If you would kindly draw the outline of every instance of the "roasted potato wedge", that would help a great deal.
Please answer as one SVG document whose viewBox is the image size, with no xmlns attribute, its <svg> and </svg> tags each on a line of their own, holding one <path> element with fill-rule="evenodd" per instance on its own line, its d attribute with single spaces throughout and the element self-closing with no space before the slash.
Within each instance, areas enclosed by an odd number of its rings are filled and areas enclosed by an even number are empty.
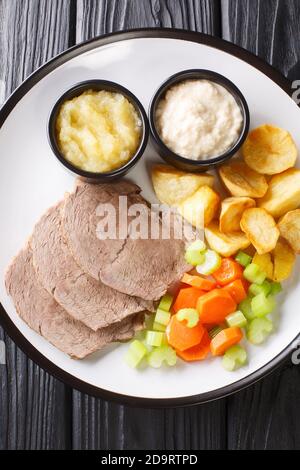
<svg viewBox="0 0 300 470">
<path fill-rule="evenodd" d="M 271 251 L 275 248 L 277 241 L 279 237 L 279 231 L 273 218 L 266 210 L 259 208 L 252 208 L 246 210 L 243 214 L 241 220 L 240 226 L 242 230 L 246 235 L 256 249 L 258 254 L 263 254 L 267 253 Z"/>
<path fill-rule="evenodd" d="M 152 170 L 152 181 L 155 192 L 159 201 L 170 206 L 176 206 L 191 196 L 202 186 L 207 186 L 212 187 L 214 183 L 214 178 L 212 175 L 204 173 L 200 174 L 186 173 L 166 165 L 155 165 Z"/>
<path fill-rule="evenodd" d="M 272 258 L 270 253 L 265 253 L 267 254 L 260 255 L 257 253 L 255 253 L 252 262 L 260 267 L 261 270 L 266 273 L 268 279 L 273 279 L 273 267 L 274 269 Z"/>
<path fill-rule="evenodd" d="M 178 212 L 195 227 L 200 230 L 209 224 L 217 215 L 219 210 L 220 202 L 220 196 L 212 189 L 208 186 L 202 186 L 190 197 L 183 202 L 178 206 Z"/>
<path fill-rule="evenodd" d="M 265 208 L 274 218 L 278 218 L 282 216 L 287 212 L 297 209 L 300 205 L 300 170 L 293 168 L 272 177 L 269 183 L 269 188 L 265 196 L 257 202 L 258 207 Z"/>
<path fill-rule="evenodd" d="M 221 206 L 220 223 L 219 227 L 221 232 L 225 233 L 236 232 L 240 232 L 240 223 L 243 212 L 247 209 L 252 208 L 256 206 L 256 202 L 252 199 L 247 197 L 230 197 L 232 198 L 227 198 L 222 201 Z"/>
<path fill-rule="evenodd" d="M 214 221 L 205 229 L 205 236 L 210 248 L 216 251 L 221 255 L 225 257 L 228 257 L 236 253 L 240 250 L 246 249 L 250 244 L 250 242 L 244 233 L 240 232 L 236 232 L 229 235 L 220 232 L 218 222 Z"/>
<path fill-rule="evenodd" d="M 288 241 L 295 253 L 300 254 L 300 209 L 296 209 L 298 210 L 291 211 L 284 215 L 279 221 L 278 226 L 280 233 L 283 238 Z"/>
<path fill-rule="evenodd" d="M 283 129 L 270 125 L 266 124 L 257 128 L 250 132 L 243 146 L 242 151 L 245 161 L 250 168 L 261 174 L 272 175 L 280 173 L 294 166 L 297 158 L 297 148 L 290 133 Z"/>
<path fill-rule="evenodd" d="M 230 163 L 222 166 L 219 170 L 219 175 L 223 183 L 231 194 L 232 196 L 239 197 L 261 198 L 266 194 L 268 187 L 265 177 L 250 168 L 243 161 L 234 161 Z"/>
<path fill-rule="evenodd" d="M 279 239 L 279 240 L 273 252 L 274 268 L 273 276 L 273 280 L 277 282 L 281 282 L 287 279 L 291 274 L 293 270 L 295 262 L 295 254 L 292 249 L 287 242 L 283 239 Z"/>
</svg>

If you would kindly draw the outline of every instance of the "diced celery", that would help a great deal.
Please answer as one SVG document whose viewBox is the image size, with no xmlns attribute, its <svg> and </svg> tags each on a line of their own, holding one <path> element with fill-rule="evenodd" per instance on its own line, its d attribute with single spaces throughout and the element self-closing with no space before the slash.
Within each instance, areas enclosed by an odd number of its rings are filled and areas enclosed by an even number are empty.
<svg viewBox="0 0 300 470">
<path fill-rule="evenodd" d="M 248 321 L 249 321 L 255 318 L 251 306 L 251 297 L 248 297 L 239 304 L 239 309 L 244 315 Z"/>
<path fill-rule="evenodd" d="M 165 364 L 169 366 L 174 366 L 177 361 L 176 351 L 169 346 L 164 345 L 155 349 L 151 352 L 149 354 L 147 359 L 150 366 L 154 368 L 160 368 L 164 362 Z"/>
<path fill-rule="evenodd" d="M 245 253 L 241 251 L 237 254 L 237 255 L 235 259 L 238 263 L 245 267 L 246 267 L 251 263 L 252 259 L 252 257 Z"/>
<path fill-rule="evenodd" d="M 281 283 L 277 282 L 272 282 L 271 284 L 271 288 L 270 295 L 276 296 L 277 295 L 281 292 L 282 292 L 282 287 Z"/>
<path fill-rule="evenodd" d="M 252 298 L 251 302 L 251 306 L 254 316 L 258 318 L 263 317 L 269 314 L 275 309 L 276 305 L 275 299 L 271 296 L 266 297 L 264 294 L 260 294 Z"/>
<path fill-rule="evenodd" d="M 153 329 L 154 331 L 165 332 L 166 330 L 166 326 L 159 323 L 155 323 L 154 321 L 153 325 Z"/>
<path fill-rule="evenodd" d="M 205 255 L 202 253 L 194 251 L 186 251 L 185 255 L 185 259 L 187 263 L 193 266 L 196 266 L 203 263 L 205 260 Z"/>
<path fill-rule="evenodd" d="M 163 310 L 167 312 L 169 312 L 170 309 L 173 301 L 173 296 L 172 296 L 169 294 L 165 294 L 160 301 L 158 308 L 158 309 Z"/>
<path fill-rule="evenodd" d="M 221 264 L 221 258 L 219 254 L 212 250 L 207 250 L 205 253 L 205 259 L 203 263 L 198 265 L 196 268 L 197 272 L 202 275 L 209 275 L 216 271 L 220 266 Z"/>
<path fill-rule="evenodd" d="M 255 296 L 261 294 L 265 294 L 263 295 L 267 296 L 270 294 L 271 290 L 271 284 L 269 281 L 265 280 L 261 285 L 255 284 L 251 284 L 251 286 L 249 288 L 249 292 Z"/>
<path fill-rule="evenodd" d="M 187 249 L 185 255 L 185 259 L 187 263 L 193 265 L 191 266 L 196 266 L 203 263 L 205 259 L 204 256 L 204 251 L 206 250 L 206 246 L 204 242 L 200 240 L 197 240 L 191 244 Z"/>
<path fill-rule="evenodd" d="M 187 251 L 193 251 L 204 252 L 206 249 L 206 245 L 204 241 L 200 240 L 196 240 L 188 246 Z"/>
<path fill-rule="evenodd" d="M 147 353 L 147 349 L 143 343 L 137 340 L 134 340 L 130 345 L 126 355 L 125 356 L 125 360 L 128 365 L 132 368 L 134 368 L 138 366 Z"/>
<path fill-rule="evenodd" d="M 212 328 L 209 330 L 209 335 L 211 339 L 212 339 L 220 333 L 224 328 L 221 327 L 221 326 L 217 326 Z"/>
<path fill-rule="evenodd" d="M 154 323 L 158 323 L 163 325 L 165 326 L 169 323 L 171 316 L 172 315 L 168 312 L 164 310 L 158 308 L 154 319 Z"/>
<path fill-rule="evenodd" d="M 245 269 L 243 274 L 244 276 L 249 282 L 254 283 L 259 285 L 263 283 L 266 278 L 266 274 L 260 270 L 260 267 L 254 263 L 250 263 Z"/>
<path fill-rule="evenodd" d="M 147 331 L 146 338 L 146 342 L 149 346 L 153 346 L 157 347 L 161 346 L 163 339 L 164 334 L 162 332 L 152 331 Z"/>
<path fill-rule="evenodd" d="M 225 369 L 229 371 L 233 371 L 245 365 L 247 361 L 247 353 L 245 349 L 239 345 L 238 344 L 229 348 L 225 353 L 222 360 L 222 364 Z"/>
<path fill-rule="evenodd" d="M 178 320 L 182 322 L 182 321 L 186 321 L 187 323 L 187 327 L 192 328 L 196 326 L 198 324 L 199 320 L 199 315 L 196 309 L 190 308 L 186 308 L 178 311 L 176 315 Z"/>
<path fill-rule="evenodd" d="M 250 342 L 255 345 L 258 345 L 264 342 L 265 340 L 273 330 L 273 324 L 271 320 L 266 317 L 262 317 L 264 318 L 257 318 L 251 321 L 251 322 L 248 329 L 247 335 L 249 342 Z"/>
<path fill-rule="evenodd" d="M 229 327 L 235 327 L 244 328 L 247 324 L 247 320 L 243 313 L 241 311 L 237 311 L 231 314 L 226 317 L 226 321 Z"/>
</svg>

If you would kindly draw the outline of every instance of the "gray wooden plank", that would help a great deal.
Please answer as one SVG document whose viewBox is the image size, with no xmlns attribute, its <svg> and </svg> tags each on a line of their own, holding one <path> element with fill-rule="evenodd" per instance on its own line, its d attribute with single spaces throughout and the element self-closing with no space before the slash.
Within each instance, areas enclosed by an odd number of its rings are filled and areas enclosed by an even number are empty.
<svg viewBox="0 0 300 470">
<path fill-rule="evenodd" d="M 70 435 L 69 390 L 30 361 L 26 357 L 0 327 L 0 339 L 6 342 L 6 365 L 0 365 L 0 449 L 55 449 L 68 447 L 70 443 Z M 0 0 L 0 100 L 7 96 L 34 70 L 54 55 L 67 48 L 69 44 L 69 30 L 70 0 L 65 0 Z"/>
<path fill-rule="evenodd" d="M 249 389 L 228 399 L 228 445 L 230 449 L 299 449 L 300 443 L 300 413 L 297 403 L 300 385 L 300 369 L 290 364 Z M 280 71 L 291 79 L 299 79 L 300 67 L 300 1 L 294 0 L 222 0 L 222 22 L 224 38 L 229 40 L 253 52 L 274 66 Z"/>
<path fill-rule="evenodd" d="M 236 395 L 228 400 L 228 448 L 232 450 L 298 450 L 300 447 L 300 428 L 299 424 L 300 414 L 298 404 L 300 392 L 300 368 L 296 366 L 290 365 L 288 367 L 282 368 L 254 386 Z"/>
<path fill-rule="evenodd" d="M 226 449 L 226 404 L 224 400 L 200 406 L 196 406 L 188 408 L 159 410 L 128 407 L 93 398 L 73 391 L 73 448 L 81 450 L 134 450 L 138 449 L 157 450 L 181 450 Z"/>
<path fill-rule="evenodd" d="M 73 446 L 77 449 L 164 449 L 168 450 L 181 449 L 217 449 L 224 448 L 226 444 L 226 437 L 224 433 L 226 425 L 225 401 L 188 409 L 166 410 L 137 409 L 110 403 L 83 395 L 78 392 L 73 391 Z M 173 27 L 190 29 L 218 35 L 220 31 L 219 1 L 206 0 L 202 1 L 184 0 L 99 0 L 77 0 L 77 19 L 76 38 L 79 42 L 101 34 L 125 29 L 141 27 Z"/>
<path fill-rule="evenodd" d="M 300 2 L 297 0 L 221 0 L 222 10 L 222 23 L 223 37 L 249 50 L 264 59 L 286 75 L 294 79 L 297 72 L 299 79 L 300 67 L 299 55 L 300 39 L 300 26 L 299 22 L 300 14 Z"/>
<path fill-rule="evenodd" d="M 220 31 L 220 12 L 218 0 L 109 0 L 77 0 L 77 18 L 76 37 L 78 42 L 94 37 L 101 34 L 132 28 L 151 27 L 169 27 L 191 29 L 189 30 L 200 31 L 210 34 L 219 35 Z"/>
</svg>

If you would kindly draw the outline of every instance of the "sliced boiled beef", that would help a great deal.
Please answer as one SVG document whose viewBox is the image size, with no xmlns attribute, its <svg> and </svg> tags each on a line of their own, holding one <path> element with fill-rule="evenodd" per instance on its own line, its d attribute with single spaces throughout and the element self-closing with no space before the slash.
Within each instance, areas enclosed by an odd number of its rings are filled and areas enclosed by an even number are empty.
<svg viewBox="0 0 300 470">
<path fill-rule="evenodd" d="M 153 302 L 130 296 L 115 290 L 86 274 L 74 259 L 67 245 L 63 239 L 61 227 L 60 203 L 45 213 L 36 225 L 30 243 L 33 253 L 33 263 L 41 284 L 70 315 L 95 331 L 99 329 L 120 321 L 133 314 L 147 310 L 150 311 L 154 310 Z"/>
<path fill-rule="evenodd" d="M 73 358 L 81 359 L 102 348 L 111 342 L 130 339 L 134 335 L 135 331 L 139 330 L 143 327 L 144 315 L 140 314 L 134 315 L 118 323 L 113 324 L 96 332 L 93 331 L 80 322 L 70 317 L 67 313 L 41 285 L 37 277 L 32 260 L 32 252 L 28 245 L 26 248 L 21 251 L 11 264 L 6 274 L 6 286 L 8 294 L 12 297 L 16 310 L 22 319 L 34 330 L 41 335 L 56 347 Z"/>
<path fill-rule="evenodd" d="M 74 257 L 83 270 L 95 279 L 121 292 L 148 300 L 157 300 L 165 293 L 169 286 L 180 279 L 183 273 L 190 269 L 184 260 L 185 244 L 185 239 L 176 239 L 171 230 L 171 238 L 163 239 L 162 234 L 163 222 L 160 218 L 159 239 L 153 239 L 149 234 L 147 239 L 134 239 L 131 232 L 133 217 L 128 217 L 124 210 L 119 210 L 119 195 L 126 196 L 128 208 L 136 204 L 140 204 L 147 218 L 148 233 L 150 233 L 150 221 L 153 214 L 145 201 L 140 194 L 140 190 L 136 185 L 123 181 L 119 183 L 97 185 L 79 184 L 74 191 L 66 197 L 63 212 L 63 229 L 66 240 Z M 116 239 L 100 239 L 97 233 L 99 219 L 99 208 L 109 202 L 115 210 L 117 216 Z M 123 217 L 127 217 L 128 231 L 119 238 L 119 230 Z"/>
</svg>

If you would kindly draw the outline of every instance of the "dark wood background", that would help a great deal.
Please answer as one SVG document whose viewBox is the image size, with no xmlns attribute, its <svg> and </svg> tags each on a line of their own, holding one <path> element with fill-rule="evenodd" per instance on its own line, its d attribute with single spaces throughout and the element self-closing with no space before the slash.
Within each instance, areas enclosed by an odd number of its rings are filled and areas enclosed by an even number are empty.
<svg viewBox="0 0 300 470">
<path fill-rule="evenodd" d="M 185 409 L 155 410 L 136 409 L 110 403 L 84 395 L 60 383 L 29 360 L 16 346 L 1 328 L 0 337 L 6 344 L 7 364 L 0 366 L 0 449 L 164 449 L 168 450 L 215 449 L 300 449 L 300 367 L 292 366 L 289 362 L 270 376 L 248 389 L 228 398 L 204 405 Z M 53 56 L 75 44 L 103 33 L 137 27 L 174 27 L 200 31 L 229 40 L 255 53 L 273 65 L 291 79 L 300 79 L 300 0 L 0 0 L 0 81 L 0 101 L 10 94 L 30 73 Z"/>
</svg>

